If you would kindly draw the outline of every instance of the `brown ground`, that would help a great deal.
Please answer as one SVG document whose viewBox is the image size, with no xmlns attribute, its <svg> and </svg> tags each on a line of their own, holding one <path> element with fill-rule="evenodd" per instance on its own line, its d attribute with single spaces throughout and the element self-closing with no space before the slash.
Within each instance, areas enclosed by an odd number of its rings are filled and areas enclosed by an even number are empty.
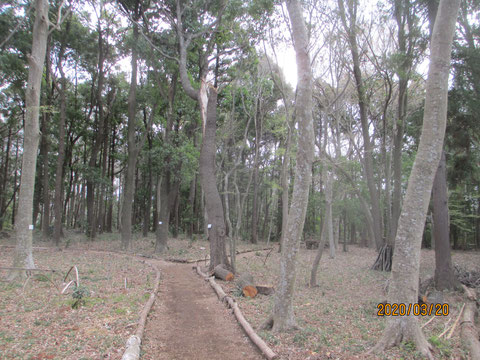
<svg viewBox="0 0 480 360">
<path fill-rule="evenodd" d="M 11 284 L 1 281 L 6 271 L 0 272 L 0 359 L 59 359 L 63 360 L 120 359 L 125 348 L 125 340 L 135 332 L 136 322 L 153 286 L 155 275 L 151 268 L 143 263 L 145 258 L 87 250 L 120 251 L 119 234 L 104 234 L 95 242 L 86 242 L 84 236 L 70 233 L 67 238 L 70 249 L 59 253 L 53 249 L 33 251 L 36 264 L 39 268 L 57 269 L 61 272 L 47 276 L 57 284 L 61 284 L 65 272 L 74 264 L 78 266 L 82 284 L 92 291 L 80 309 L 71 309 L 72 298 L 70 290 L 63 296 L 46 277 L 34 275 L 27 284 Z M 235 298 L 245 317 L 282 360 L 365 359 L 420 359 L 419 355 L 410 342 L 386 351 L 382 356 L 366 355 L 380 337 L 385 324 L 385 318 L 377 316 L 377 304 L 386 299 L 385 286 L 391 274 L 369 270 L 377 255 L 375 250 L 350 245 L 347 253 L 338 250 L 336 259 L 331 259 L 325 253 L 321 261 L 317 277 L 319 286 L 314 288 L 307 287 L 311 267 L 316 251 L 301 248 L 298 257 L 296 291 L 293 305 L 299 330 L 281 334 L 258 330 L 258 326 L 271 314 L 274 297 L 261 295 L 251 300 L 240 296 L 234 284 L 219 281 L 228 295 Z M 158 261 L 162 273 L 158 298 L 149 317 L 142 349 L 142 359 L 160 360 L 181 359 L 261 359 L 260 355 L 247 340 L 231 314 L 217 299 L 211 288 L 187 265 Z M 449 304 L 449 316 L 439 316 L 423 328 L 426 338 L 434 345 L 436 359 L 470 359 L 462 347 L 459 327 L 455 331 L 451 339 L 437 337 L 455 322 L 465 299 L 459 292 L 446 292 L 444 302 Z M 250 272 L 259 284 L 276 284 L 280 257 L 277 251 L 261 251 L 267 244 L 254 245 L 239 241 L 238 250 L 256 248 L 254 252 L 237 256 L 237 268 L 240 273 Z M 190 259 L 204 259 L 208 254 L 208 244 L 205 240 L 171 239 L 165 258 Z M 480 251 L 453 251 L 452 262 L 470 270 L 480 271 Z M 432 276 L 434 268 L 434 251 L 422 249 L 421 274 L 422 279 Z M 138 237 L 132 246 L 136 254 L 153 255 L 153 237 L 143 239 Z M 10 266 L 13 249 L 0 247 L 0 266 Z M 13 241 L 0 240 L 0 245 L 12 245 Z M 37 240 L 35 245 L 44 247 L 51 245 Z M 432 317 L 418 319 L 423 325 Z"/>
<path fill-rule="evenodd" d="M 212 360 L 216 359 L 229 360 L 248 360 L 261 359 L 262 357 L 245 336 L 233 316 L 219 301 L 210 286 L 194 273 L 191 265 L 176 264 L 159 261 L 159 266 L 162 274 L 160 287 L 156 302 L 148 319 L 142 350 L 142 359 L 167 360 L 182 360 L 186 359 L 197 360 Z"/>
</svg>

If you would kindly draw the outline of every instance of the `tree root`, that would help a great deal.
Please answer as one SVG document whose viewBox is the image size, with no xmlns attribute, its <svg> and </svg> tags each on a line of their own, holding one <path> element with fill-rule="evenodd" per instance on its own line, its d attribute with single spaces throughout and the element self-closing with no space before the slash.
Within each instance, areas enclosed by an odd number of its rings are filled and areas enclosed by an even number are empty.
<svg viewBox="0 0 480 360">
<path fill-rule="evenodd" d="M 415 344 L 416 348 L 422 355 L 431 360 L 433 360 L 432 347 L 425 337 L 419 326 L 416 318 L 412 316 L 407 317 L 389 318 L 387 324 L 387 326 L 378 342 L 367 354 L 383 354 L 388 349 L 397 346 L 402 342 L 411 341 Z"/>
</svg>

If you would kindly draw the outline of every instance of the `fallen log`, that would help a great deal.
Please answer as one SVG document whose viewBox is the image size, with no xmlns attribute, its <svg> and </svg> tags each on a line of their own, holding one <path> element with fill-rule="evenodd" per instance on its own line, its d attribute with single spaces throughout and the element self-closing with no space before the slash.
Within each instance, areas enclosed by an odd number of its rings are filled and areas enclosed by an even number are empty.
<svg viewBox="0 0 480 360">
<path fill-rule="evenodd" d="M 241 251 L 237 250 L 236 253 L 237 255 L 242 254 L 248 253 L 250 252 L 263 251 L 272 250 L 275 248 L 271 247 L 265 247 L 267 248 L 251 249 Z"/>
<path fill-rule="evenodd" d="M 238 288 L 240 289 L 245 297 L 249 297 L 253 298 L 257 295 L 258 291 L 255 285 L 254 286 L 253 276 L 250 274 L 242 274 L 238 279 L 236 283 Z"/>
<path fill-rule="evenodd" d="M 194 268 L 199 275 L 206 280 L 207 279 L 221 301 L 224 302 L 232 309 L 235 316 L 240 325 L 244 330 L 247 335 L 250 339 L 257 347 L 268 360 L 272 360 L 277 358 L 277 356 L 269 347 L 255 332 L 243 315 L 235 300 L 225 294 L 222 287 L 216 283 L 213 277 L 208 277 L 200 268 L 197 264 Z M 131 360 L 129 359 L 121 359 L 124 360 Z"/>
<path fill-rule="evenodd" d="M 239 308 L 237 303 L 230 297 L 227 297 L 226 300 L 228 304 L 233 310 L 235 316 L 247 335 L 265 356 L 267 359 L 272 360 L 277 358 L 277 356 L 269 347 L 255 332 L 251 326 L 245 318 Z"/>
<path fill-rule="evenodd" d="M 150 262 L 147 262 L 148 265 L 155 269 L 156 275 L 155 285 L 153 290 L 150 294 L 149 300 L 144 307 L 141 314 L 140 318 L 138 322 L 138 326 L 135 334 L 131 336 L 127 341 L 126 345 L 126 349 L 122 357 L 122 360 L 138 360 L 140 357 L 140 347 L 143 335 L 148 314 L 152 307 L 156 297 L 156 294 L 158 291 L 160 280 L 160 271 L 156 265 Z"/>
<path fill-rule="evenodd" d="M 219 299 L 219 300 L 223 302 L 227 296 L 223 289 L 220 285 L 216 283 L 213 277 L 210 277 L 208 280 L 210 284 L 215 291 Z"/>
<path fill-rule="evenodd" d="M 256 285 L 257 290 L 259 294 L 266 295 L 272 295 L 275 291 L 273 287 L 274 286 L 266 285 Z"/>
<path fill-rule="evenodd" d="M 231 281 L 234 279 L 234 275 L 232 272 L 225 268 L 223 264 L 218 264 L 214 269 L 213 273 L 215 276 L 215 277 L 225 281 Z"/>
<path fill-rule="evenodd" d="M 461 334 L 462 340 L 466 347 L 469 352 L 471 359 L 480 359 L 480 345 L 478 329 L 476 328 L 474 320 L 476 311 L 477 311 L 475 301 L 471 301 L 466 304 L 463 314 L 461 325 Z"/>
</svg>

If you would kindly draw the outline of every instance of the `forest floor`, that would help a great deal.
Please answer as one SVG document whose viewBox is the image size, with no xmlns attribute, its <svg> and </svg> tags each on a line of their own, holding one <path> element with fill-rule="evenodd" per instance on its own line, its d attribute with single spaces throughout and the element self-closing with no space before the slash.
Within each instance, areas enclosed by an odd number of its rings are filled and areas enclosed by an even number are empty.
<svg viewBox="0 0 480 360">
<path fill-rule="evenodd" d="M 113 256 L 100 250 L 118 251 L 120 247 L 119 235 L 102 235 L 96 242 L 86 242 L 82 234 L 67 235 L 68 249 L 61 252 L 52 248 L 34 250 L 36 266 L 43 269 L 58 269 L 58 273 L 39 272 L 34 274 L 26 284 L 12 284 L 0 281 L 0 359 L 121 359 L 127 337 L 134 333 L 139 314 L 154 286 L 155 272 L 138 257 L 117 254 Z M 317 276 L 319 287 L 311 288 L 307 286 L 311 267 L 316 251 L 301 248 L 298 259 L 296 295 L 293 303 L 300 330 L 278 335 L 265 330 L 257 332 L 282 359 L 374 359 L 364 354 L 375 344 L 384 327 L 385 319 L 377 316 L 377 304 L 386 299 L 384 290 L 389 274 L 369 270 L 377 255 L 375 250 L 350 245 L 347 253 L 338 250 L 336 259 L 330 259 L 325 250 Z M 142 351 L 142 359 L 261 359 L 260 355 L 247 340 L 232 316 L 218 300 L 207 284 L 193 272 L 191 265 L 155 260 L 161 270 L 160 288 L 157 300 L 148 319 Z M 458 327 L 449 340 L 437 336 L 455 321 L 463 303 L 462 297 L 457 293 L 446 293 L 445 300 L 449 305 L 450 315 L 436 318 L 423 329 L 427 337 L 436 347 L 435 359 L 468 359 L 462 348 Z M 277 251 L 260 251 L 266 244 L 253 245 L 241 242 L 237 250 L 254 249 L 259 250 L 237 256 L 238 271 L 252 273 L 257 284 L 276 284 L 279 259 Z M 273 306 L 273 296 L 259 295 L 252 299 L 241 297 L 234 284 L 218 281 L 228 294 L 236 299 L 247 320 L 256 328 L 269 316 Z M 208 242 L 171 238 L 165 259 L 205 259 L 208 254 Z M 78 309 L 72 309 L 73 300 L 71 290 L 61 296 L 59 288 L 65 274 L 73 264 L 79 268 L 80 283 L 90 291 L 84 302 Z M 453 251 L 453 262 L 469 270 L 480 270 L 480 252 Z M 413 359 L 420 358 L 410 343 L 388 351 L 380 359 Z M 422 250 L 421 279 L 434 275 L 434 250 Z M 148 256 L 153 254 L 153 237 L 145 239 L 139 237 L 133 242 L 134 253 Z M 0 251 L 0 267 L 11 266 L 13 248 L 2 247 Z M 50 244 L 37 239 L 34 246 L 49 248 Z M 0 239 L 0 245 L 12 245 L 12 239 Z M 7 270 L 0 270 L 0 280 L 4 279 Z M 423 316 L 420 321 L 423 325 L 431 318 Z"/>
</svg>

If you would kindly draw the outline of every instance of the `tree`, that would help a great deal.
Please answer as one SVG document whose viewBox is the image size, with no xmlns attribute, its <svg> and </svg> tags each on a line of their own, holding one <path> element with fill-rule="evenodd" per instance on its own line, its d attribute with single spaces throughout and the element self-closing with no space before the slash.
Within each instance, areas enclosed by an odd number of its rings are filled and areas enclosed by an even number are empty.
<svg viewBox="0 0 480 360">
<path fill-rule="evenodd" d="M 443 149 L 438 168 L 434 179 L 432 192 L 433 212 L 432 218 L 433 224 L 432 236 L 435 243 L 435 272 L 434 276 L 435 288 L 439 290 L 452 289 L 458 285 L 453 269 L 452 264 L 450 242 L 450 223 L 448 205 L 447 172 L 445 152 Z M 428 3 L 429 30 L 431 38 L 438 9 L 437 1 L 431 0 Z"/>
<path fill-rule="evenodd" d="M 440 159 L 445 135 L 447 108 L 448 82 L 452 44 L 460 0 L 441 0 L 439 6 L 432 37 L 430 61 L 426 91 L 425 106 L 421 136 L 418 150 L 410 177 L 396 235 L 391 282 L 389 287 L 388 298 L 388 303 L 415 303 L 418 297 L 418 286 L 420 262 L 420 254 L 423 231 L 434 179 Z M 417 317 L 411 314 L 406 316 L 388 317 L 386 326 L 382 336 L 377 344 L 372 350 L 379 353 L 390 347 L 397 345 L 403 341 L 414 341 L 418 350 L 425 356 L 433 360 L 429 345 L 419 326 Z"/>
<path fill-rule="evenodd" d="M 435 177 L 433 185 L 432 197 L 433 203 L 433 236 L 435 243 L 435 272 L 434 276 L 435 288 L 439 290 L 452 289 L 457 285 L 457 280 L 454 273 L 452 265 L 450 243 L 448 203 L 446 165 L 445 152 L 442 150 L 441 159 Z"/>
<path fill-rule="evenodd" d="M 29 70 L 25 99 L 26 113 L 24 131 L 24 139 L 20 188 L 18 203 L 18 210 L 15 222 L 16 245 L 13 263 L 13 268 L 30 269 L 35 268 L 32 251 L 32 234 L 33 228 L 32 221 L 33 199 L 36 165 L 39 136 L 39 123 L 40 97 L 41 83 L 45 58 L 49 24 L 48 15 L 48 0 L 36 0 L 35 5 L 36 13 L 33 31 L 32 50 L 28 58 Z M 24 276 L 25 270 L 12 270 L 9 275 L 9 281 Z"/>
<path fill-rule="evenodd" d="M 128 126 L 127 135 L 128 155 L 125 178 L 124 193 L 124 198 L 122 210 L 121 230 L 122 248 L 125 250 L 129 249 L 131 244 L 132 224 L 132 212 L 135 188 L 135 176 L 137 160 L 141 149 L 144 143 L 148 132 L 148 127 L 145 131 L 139 142 L 137 142 L 136 137 L 137 96 L 137 77 L 138 67 L 137 65 L 138 57 L 139 26 L 138 22 L 144 11 L 144 3 L 140 0 L 134 1 L 120 1 L 126 13 L 131 13 L 133 31 L 133 35 L 131 45 L 131 79 L 128 100 Z"/>
<path fill-rule="evenodd" d="M 290 19 L 292 32 L 292 38 L 296 55 L 298 81 L 297 86 L 297 94 L 295 104 L 295 113 L 298 130 L 298 146 L 296 158 L 295 179 L 287 223 L 286 233 L 283 239 L 280 266 L 279 278 L 272 317 L 266 322 L 271 325 L 274 332 L 286 331 L 296 327 L 296 322 L 293 310 L 293 300 L 296 277 L 296 260 L 304 224 L 311 181 L 314 150 L 314 136 L 312 112 L 312 89 L 313 85 L 311 65 L 309 51 L 309 42 L 307 28 L 302 13 L 302 8 L 298 0 L 288 0 L 286 4 Z"/>
<path fill-rule="evenodd" d="M 338 0 L 338 5 L 343 26 L 347 34 L 352 58 L 353 68 L 353 72 L 355 80 L 358 99 L 358 103 L 363 140 L 364 166 L 370 198 L 370 202 L 373 221 L 373 225 L 374 239 L 378 251 L 383 244 L 381 225 L 381 216 L 378 191 L 375 183 L 373 163 L 373 145 L 370 136 L 369 129 L 367 95 L 366 97 L 365 85 L 360 66 L 360 54 L 357 42 L 357 16 L 358 0 Z M 347 2 L 348 16 L 345 6 L 345 2 Z"/>
<path fill-rule="evenodd" d="M 213 23 L 203 27 L 202 31 L 195 33 L 187 33 L 184 28 L 184 20 L 185 10 L 178 0 L 176 4 L 175 28 L 179 45 L 180 56 L 179 61 L 179 73 L 182 86 L 186 94 L 198 103 L 204 131 L 200 155 L 200 176 L 203 189 L 205 193 L 205 206 L 209 224 L 204 224 L 207 228 L 210 242 L 210 270 L 220 264 L 230 265 L 226 252 L 226 229 L 224 217 L 223 206 L 217 186 L 215 172 L 215 153 L 217 98 L 217 89 L 208 82 L 207 78 L 209 61 L 208 57 L 212 54 L 215 44 L 215 35 L 210 36 L 204 50 L 200 55 L 200 69 L 199 73 L 200 87 L 197 91 L 192 85 L 187 70 L 187 58 L 188 48 L 194 39 L 210 31 L 214 34 L 220 28 L 224 7 L 222 6 L 217 10 L 216 19 Z"/>
<path fill-rule="evenodd" d="M 58 89 L 60 97 L 60 110 L 58 128 L 59 128 L 58 151 L 55 176 L 55 187 L 54 210 L 54 225 L 53 238 L 56 246 L 59 246 L 62 232 L 63 206 L 63 198 L 64 188 L 63 190 L 64 174 L 65 146 L 65 126 L 67 114 L 67 80 L 63 66 L 66 47 L 66 39 L 70 29 L 70 21 L 67 21 L 65 29 L 63 33 L 58 58 L 58 69 L 61 75 L 60 82 Z"/>
</svg>

